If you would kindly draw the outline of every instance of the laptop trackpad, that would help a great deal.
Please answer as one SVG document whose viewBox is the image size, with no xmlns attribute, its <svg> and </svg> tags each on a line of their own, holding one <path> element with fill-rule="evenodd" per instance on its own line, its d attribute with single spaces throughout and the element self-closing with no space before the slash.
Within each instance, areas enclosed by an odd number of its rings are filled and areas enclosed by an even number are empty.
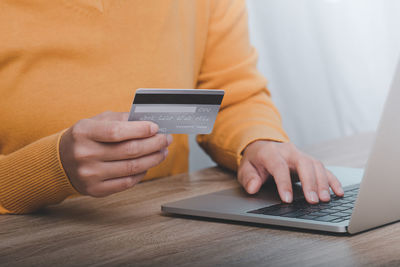
<svg viewBox="0 0 400 267">
<path fill-rule="evenodd" d="M 192 198 L 184 200 L 184 202 L 177 201 L 174 206 L 181 206 L 180 208 L 190 207 L 191 209 L 198 210 L 205 210 L 211 212 L 233 213 L 242 212 L 246 212 L 250 210 L 281 203 L 275 184 L 269 183 L 264 185 L 258 193 L 250 196 L 242 187 L 238 187 Z M 301 186 L 298 183 L 293 188 L 295 199 L 302 196 Z"/>
</svg>

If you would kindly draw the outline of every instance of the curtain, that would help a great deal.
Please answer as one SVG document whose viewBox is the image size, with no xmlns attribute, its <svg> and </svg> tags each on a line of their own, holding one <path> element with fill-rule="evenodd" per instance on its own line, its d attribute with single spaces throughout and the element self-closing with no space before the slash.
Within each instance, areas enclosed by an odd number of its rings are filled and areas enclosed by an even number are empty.
<svg viewBox="0 0 400 267">
<path fill-rule="evenodd" d="M 250 35 L 252 42 L 260 53 L 259 68 L 269 81 L 269 87 L 274 101 L 281 112 L 284 126 L 293 142 L 300 146 L 306 145 L 361 132 L 372 131 L 376 128 L 385 99 L 398 61 L 400 49 L 400 0 L 248 0 Z"/>
</svg>

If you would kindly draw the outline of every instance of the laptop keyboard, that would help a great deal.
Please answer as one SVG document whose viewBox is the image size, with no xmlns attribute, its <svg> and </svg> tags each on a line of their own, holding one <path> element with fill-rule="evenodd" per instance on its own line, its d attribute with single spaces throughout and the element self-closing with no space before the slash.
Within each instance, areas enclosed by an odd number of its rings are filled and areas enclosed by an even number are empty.
<svg viewBox="0 0 400 267">
<path fill-rule="evenodd" d="M 336 223 L 342 222 L 350 219 L 353 210 L 354 204 L 358 194 L 359 186 L 346 190 L 345 191 L 345 197 L 338 197 L 334 195 L 331 195 L 331 202 L 322 202 L 314 205 L 310 204 L 303 198 L 294 200 L 292 203 L 288 204 L 282 203 L 250 211 L 248 213 L 294 218 Z"/>
</svg>

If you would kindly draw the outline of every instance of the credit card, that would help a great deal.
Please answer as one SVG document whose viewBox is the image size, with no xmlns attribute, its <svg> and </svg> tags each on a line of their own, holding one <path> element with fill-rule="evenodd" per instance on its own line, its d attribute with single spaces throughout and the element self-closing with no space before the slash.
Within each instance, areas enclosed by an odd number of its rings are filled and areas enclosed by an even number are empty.
<svg viewBox="0 0 400 267">
<path fill-rule="evenodd" d="M 183 89 L 161 89 L 140 88 L 136 92 L 129 116 L 129 121 L 151 121 L 155 123 L 159 126 L 159 133 L 168 134 L 207 134 L 211 133 L 224 95 L 224 90 Z"/>
</svg>

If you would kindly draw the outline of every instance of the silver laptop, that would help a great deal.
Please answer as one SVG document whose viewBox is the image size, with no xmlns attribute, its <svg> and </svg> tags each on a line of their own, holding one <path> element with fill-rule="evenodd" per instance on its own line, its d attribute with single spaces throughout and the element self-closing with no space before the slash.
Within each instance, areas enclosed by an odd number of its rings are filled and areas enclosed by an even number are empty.
<svg viewBox="0 0 400 267">
<path fill-rule="evenodd" d="M 312 205 L 307 203 L 302 195 L 300 185 L 294 185 L 294 201 L 290 204 L 281 203 L 275 187 L 271 185 L 265 185 L 257 195 L 249 195 L 240 187 L 191 198 L 162 205 L 162 211 L 169 213 L 265 224 L 342 233 L 348 233 L 353 234 L 390 223 L 400 220 L 400 206 L 398 202 L 400 193 L 400 70 L 399 64 L 391 87 L 377 131 L 374 144 L 366 166 L 365 171 L 348 168 L 332 168 L 331 171 L 341 180 L 362 181 L 355 184 L 344 187 L 345 196 L 341 198 L 332 195 L 331 202 Z"/>
</svg>

